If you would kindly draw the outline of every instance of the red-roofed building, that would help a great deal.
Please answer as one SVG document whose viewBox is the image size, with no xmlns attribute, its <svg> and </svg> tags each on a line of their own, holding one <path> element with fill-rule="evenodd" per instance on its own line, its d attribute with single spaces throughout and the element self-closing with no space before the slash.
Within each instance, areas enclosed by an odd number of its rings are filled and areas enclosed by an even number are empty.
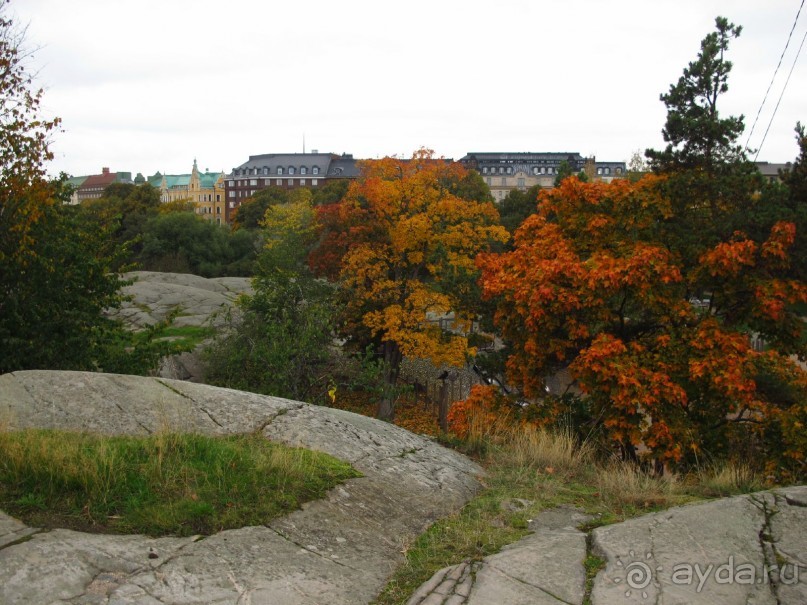
<svg viewBox="0 0 807 605">
<path fill-rule="evenodd" d="M 112 173 L 108 167 L 104 167 L 101 174 L 87 176 L 86 178 L 76 191 L 75 194 L 79 203 L 88 199 L 95 199 L 101 197 L 106 187 L 115 182 L 128 183 L 132 183 L 131 172 L 120 172 Z"/>
</svg>

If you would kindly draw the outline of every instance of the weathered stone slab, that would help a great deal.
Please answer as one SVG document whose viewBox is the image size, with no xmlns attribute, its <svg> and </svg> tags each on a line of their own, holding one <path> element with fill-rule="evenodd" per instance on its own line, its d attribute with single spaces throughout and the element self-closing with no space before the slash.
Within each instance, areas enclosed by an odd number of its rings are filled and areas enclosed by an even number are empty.
<svg viewBox="0 0 807 605">
<path fill-rule="evenodd" d="M 115 536 L 87 534 L 66 530 L 55 530 L 34 535 L 30 540 L 0 550 L 0 603 L 7 605 L 60 602 L 67 603 L 94 602 L 80 599 L 85 595 L 92 597 L 106 596 L 127 583 L 130 576 L 155 569 L 182 549 L 193 543 L 194 538 L 167 538 L 153 539 L 141 536 Z"/>
<path fill-rule="evenodd" d="M 667 604 L 708 605 L 747 603 L 777 605 L 803 603 L 800 595 L 790 600 L 771 574 L 771 568 L 777 564 L 774 552 L 778 547 L 769 537 L 784 541 L 795 560 L 807 555 L 807 538 L 804 534 L 805 518 L 783 509 L 784 499 L 767 492 L 676 508 L 594 530 L 593 541 L 595 552 L 607 558 L 607 566 L 596 578 L 592 596 L 593 605 L 658 602 Z M 777 518 L 781 515 L 783 527 L 791 527 L 790 537 L 786 540 L 782 531 L 776 531 Z M 802 594 L 803 585 L 789 587 L 788 594 Z"/>
<path fill-rule="evenodd" d="M 0 549 L 19 541 L 23 540 L 39 531 L 38 529 L 28 527 L 22 523 L 0 511 Z"/>
</svg>

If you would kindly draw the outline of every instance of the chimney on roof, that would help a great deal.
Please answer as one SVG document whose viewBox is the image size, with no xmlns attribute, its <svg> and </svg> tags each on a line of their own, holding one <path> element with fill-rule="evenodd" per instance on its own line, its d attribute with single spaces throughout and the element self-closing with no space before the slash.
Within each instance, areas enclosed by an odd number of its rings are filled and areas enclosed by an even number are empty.
<svg viewBox="0 0 807 605">
<path fill-rule="evenodd" d="M 109 167 L 103 167 L 102 170 L 102 174 L 106 175 L 110 173 L 110 171 Z"/>
<path fill-rule="evenodd" d="M 318 154 L 318 150 L 316 149 L 312 149 L 311 153 L 314 154 Z"/>
</svg>

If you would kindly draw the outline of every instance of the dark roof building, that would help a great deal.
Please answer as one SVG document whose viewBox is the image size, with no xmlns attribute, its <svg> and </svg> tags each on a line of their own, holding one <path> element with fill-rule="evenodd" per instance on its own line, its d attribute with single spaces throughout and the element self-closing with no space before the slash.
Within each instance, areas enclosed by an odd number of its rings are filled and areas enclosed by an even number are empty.
<svg viewBox="0 0 807 605">
<path fill-rule="evenodd" d="M 328 180 L 341 179 L 352 179 L 358 177 L 359 173 L 355 160 L 351 154 L 338 155 L 314 151 L 310 153 L 266 154 L 250 156 L 248 160 L 234 169 L 225 179 L 226 213 L 226 220 L 229 224 L 237 208 L 254 194 L 262 189 L 272 186 L 288 189 L 303 187 L 317 188 L 325 184 Z"/>
<path fill-rule="evenodd" d="M 626 171 L 626 162 L 597 162 L 595 158 L 587 158 L 576 152 L 470 152 L 459 160 L 463 165 L 480 173 L 490 189 L 495 201 L 501 201 L 513 189 L 525 190 L 536 185 L 546 188 L 553 187 L 561 163 L 566 162 L 574 173 L 585 171 L 590 178 L 608 181 L 622 176 Z"/>
<path fill-rule="evenodd" d="M 772 182 L 776 182 L 780 180 L 780 172 L 784 171 L 788 171 L 792 169 L 792 162 L 783 163 L 755 162 L 758 169 L 765 179 Z"/>
</svg>

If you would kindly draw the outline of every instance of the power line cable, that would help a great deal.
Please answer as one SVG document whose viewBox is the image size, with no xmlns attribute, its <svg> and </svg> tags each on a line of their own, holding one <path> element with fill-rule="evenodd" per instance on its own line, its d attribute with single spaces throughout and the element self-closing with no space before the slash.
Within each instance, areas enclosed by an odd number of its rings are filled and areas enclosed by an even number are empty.
<svg viewBox="0 0 807 605">
<path fill-rule="evenodd" d="M 794 21 L 778 63 L 756 116 L 748 136 L 744 151 L 747 151 L 752 136 L 756 125 L 774 82 L 779 69 L 780 68 L 785 54 L 789 46 L 793 33 L 795 29 L 802 9 L 804 5 L 805 0 L 802 0 L 801 4 Z"/>
<path fill-rule="evenodd" d="M 807 40 L 807 30 L 797 51 L 794 60 L 782 91 L 775 107 L 767 128 L 755 156 L 754 161 L 757 159 L 764 143 L 782 99 L 785 91 L 789 82 L 799 56 L 804 45 L 805 40 Z"/>
</svg>

